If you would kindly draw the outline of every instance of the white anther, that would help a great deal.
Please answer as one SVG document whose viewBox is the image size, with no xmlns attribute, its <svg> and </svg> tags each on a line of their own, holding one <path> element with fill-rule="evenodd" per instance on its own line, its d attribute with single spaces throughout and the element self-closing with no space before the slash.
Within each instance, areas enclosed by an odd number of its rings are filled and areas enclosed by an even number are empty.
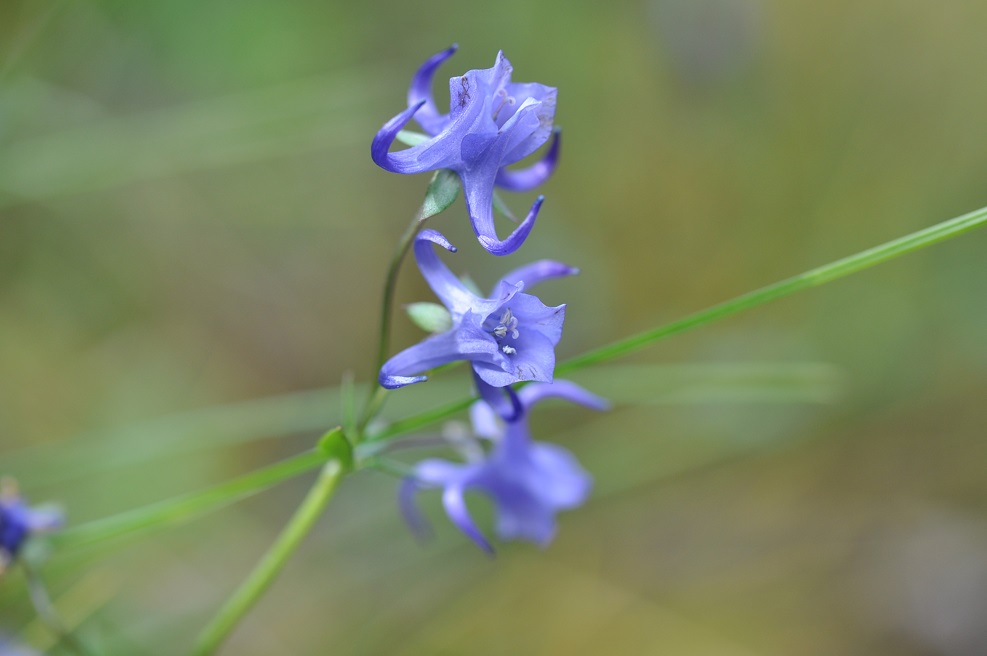
<svg viewBox="0 0 987 656">
<path fill-rule="evenodd" d="M 512 355 L 517 353 L 516 349 L 510 346 L 506 345 L 505 344 L 502 348 L 503 353 L 507 355 Z"/>
</svg>

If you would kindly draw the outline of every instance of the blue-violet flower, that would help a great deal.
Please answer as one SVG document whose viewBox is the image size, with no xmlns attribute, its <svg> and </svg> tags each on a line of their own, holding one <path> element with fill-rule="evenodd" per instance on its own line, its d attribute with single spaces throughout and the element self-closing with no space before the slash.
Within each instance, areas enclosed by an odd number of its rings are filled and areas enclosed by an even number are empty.
<svg viewBox="0 0 987 656">
<path fill-rule="evenodd" d="M 465 502 L 464 493 L 469 490 L 476 490 L 490 497 L 496 509 L 496 533 L 501 540 L 527 540 L 544 547 L 552 540 L 556 531 L 555 513 L 576 507 L 585 502 L 592 484 L 591 479 L 568 450 L 556 445 L 532 441 L 525 414 L 536 402 L 549 397 L 559 397 L 593 409 L 604 410 L 608 405 L 605 400 L 568 381 L 558 381 L 553 384 L 534 384 L 526 386 L 517 393 L 524 413 L 517 421 L 504 423 L 486 402 L 479 401 L 471 407 L 474 434 L 493 441 L 493 447 L 486 458 L 476 462 L 460 464 L 438 459 L 428 459 L 417 464 L 412 475 L 403 481 L 399 495 L 402 511 L 412 528 L 420 531 L 425 524 L 414 502 L 415 493 L 421 488 L 443 488 L 443 506 L 449 518 L 460 530 L 487 552 L 493 552 L 492 546 L 473 521 Z"/>
<path fill-rule="evenodd" d="M 30 508 L 19 494 L 16 484 L 10 479 L 4 479 L 0 485 L 0 575 L 13 562 L 27 538 L 32 534 L 54 530 L 61 526 L 63 517 L 61 511 L 56 508 L 49 506 Z"/>
<path fill-rule="evenodd" d="M 396 354 L 382 366 L 379 376 L 380 385 L 392 389 L 426 380 L 425 371 L 456 360 L 469 360 L 480 383 L 499 388 L 522 381 L 552 382 L 555 363 L 554 348 L 561 338 L 566 305 L 550 307 L 523 291 L 544 280 L 576 274 L 577 269 L 556 261 L 542 260 L 512 271 L 497 283 L 490 298 L 480 298 L 468 289 L 448 268 L 436 254 L 433 243 L 455 253 L 455 248 L 436 230 L 423 230 L 415 239 L 414 252 L 419 267 L 428 284 L 450 312 L 453 327 Z"/>
<path fill-rule="evenodd" d="M 543 199 L 539 197 L 522 223 L 504 241 L 498 238 L 494 224 L 493 191 L 495 184 L 513 191 L 531 190 L 547 180 L 555 168 L 559 153 L 559 132 L 555 131 L 553 142 L 542 160 L 526 169 L 513 171 L 504 168 L 532 154 L 552 136 L 557 89 L 536 83 L 514 83 L 510 81 L 512 66 L 500 51 L 493 68 L 474 70 L 450 79 L 450 113 L 440 115 L 432 98 L 431 85 L 435 69 L 455 52 L 456 45 L 427 59 L 413 78 L 408 93 L 408 108 L 384 124 L 372 142 L 371 152 L 374 162 L 387 171 L 410 174 L 445 168 L 459 173 L 473 228 L 482 246 L 494 255 L 507 255 L 518 249 L 532 229 Z M 414 117 L 432 139 L 407 149 L 388 153 L 397 134 Z"/>
</svg>

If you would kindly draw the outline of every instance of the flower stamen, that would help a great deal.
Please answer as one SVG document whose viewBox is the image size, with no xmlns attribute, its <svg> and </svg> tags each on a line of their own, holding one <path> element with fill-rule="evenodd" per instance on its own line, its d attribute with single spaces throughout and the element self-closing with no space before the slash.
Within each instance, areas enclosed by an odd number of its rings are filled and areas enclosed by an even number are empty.
<svg viewBox="0 0 987 656">
<path fill-rule="evenodd" d="M 494 95 L 501 96 L 501 100 L 499 104 L 493 112 L 492 119 L 496 121 L 500 112 L 506 104 L 514 105 L 517 100 L 513 97 L 508 95 L 505 89 L 501 89 Z"/>
<path fill-rule="evenodd" d="M 506 337 L 510 332 L 512 339 L 518 339 L 520 334 L 517 328 L 518 324 L 518 320 L 513 314 L 511 310 L 507 307 L 501 317 L 498 324 L 491 333 L 499 339 Z"/>
</svg>

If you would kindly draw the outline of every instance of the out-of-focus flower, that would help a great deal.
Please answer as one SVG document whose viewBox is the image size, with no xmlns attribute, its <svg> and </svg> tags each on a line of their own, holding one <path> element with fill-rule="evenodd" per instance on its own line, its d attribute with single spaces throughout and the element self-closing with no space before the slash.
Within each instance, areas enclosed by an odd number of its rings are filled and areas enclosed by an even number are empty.
<svg viewBox="0 0 987 656">
<path fill-rule="evenodd" d="M 455 52 L 456 45 L 428 59 L 414 76 L 408 94 L 408 108 L 386 123 L 373 140 L 371 151 L 374 162 L 387 171 L 410 174 L 446 168 L 459 173 L 473 228 L 482 246 L 495 255 L 508 255 L 520 247 L 533 226 L 543 199 L 539 197 L 522 223 L 504 241 L 498 238 L 494 224 L 493 193 L 495 184 L 514 191 L 530 191 L 547 180 L 555 168 L 559 153 L 559 133 L 555 130 L 552 145 L 542 160 L 526 169 L 513 171 L 504 168 L 535 152 L 552 135 L 557 89 L 536 83 L 514 83 L 510 81 L 512 66 L 500 51 L 492 68 L 471 71 L 450 79 L 450 113 L 440 114 L 432 98 L 431 84 L 435 69 Z M 432 139 L 404 150 L 389 152 L 396 135 L 414 117 Z"/>
<path fill-rule="evenodd" d="M 40 656 L 40 652 L 34 650 L 19 644 L 0 635 L 0 656 Z"/>
<path fill-rule="evenodd" d="M 0 575 L 14 561 L 28 537 L 33 534 L 55 530 L 62 525 L 63 515 L 59 509 L 49 506 L 30 508 L 19 493 L 16 483 L 11 479 L 3 479 L 0 483 Z"/>
<path fill-rule="evenodd" d="M 398 353 L 385 363 L 378 376 L 381 386 L 392 389 L 427 380 L 422 372 L 452 361 L 469 360 L 480 383 L 499 388 L 522 381 L 552 382 L 555 363 L 554 348 L 561 337 L 566 305 L 550 307 L 523 291 L 546 279 L 572 275 L 579 271 L 557 261 L 542 260 L 512 271 L 497 283 L 490 298 L 477 297 L 448 269 L 435 252 L 433 243 L 455 253 L 455 248 L 439 232 L 424 229 L 415 239 L 414 252 L 421 272 L 432 289 L 449 311 L 453 327 Z"/>
<path fill-rule="evenodd" d="M 482 401 L 475 403 L 471 411 L 474 433 L 493 442 L 493 447 L 486 458 L 465 465 L 438 459 L 425 460 L 415 466 L 413 475 L 403 482 L 399 496 L 402 510 L 414 529 L 425 525 L 414 503 L 415 493 L 422 488 L 443 488 L 443 506 L 451 521 L 484 550 L 492 553 L 493 547 L 473 521 L 464 498 L 465 491 L 476 490 L 488 496 L 496 507 L 496 533 L 501 540 L 527 540 L 546 547 L 556 533 L 555 513 L 582 505 L 590 492 L 591 479 L 568 450 L 556 445 L 533 441 L 530 435 L 526 415 L 527 411 L 542 398 L 557 397 L 598 410 L 605 410 L 608 402 L 567 381 L 529 385 L 517 392 L 524 414 L 516 421 L 503 423 L 489 405 Z"/>
</svg>

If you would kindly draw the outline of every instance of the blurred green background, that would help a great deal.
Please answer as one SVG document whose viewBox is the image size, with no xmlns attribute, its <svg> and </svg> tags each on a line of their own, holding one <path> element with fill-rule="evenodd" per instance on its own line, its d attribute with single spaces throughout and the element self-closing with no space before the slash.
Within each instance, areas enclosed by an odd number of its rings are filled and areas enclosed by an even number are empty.
<svg viewBox="0 0 987 656">
<path fill-rule="evenodd" d="M 461 201 L 432 223 L 462 249 L 446 261 L 486 287 L 510 266 L 545 256 L 578 264 L 584 275 L 544 286 L 543 301 L 569 304 L 562 358 L 987 204 L 987 47 L 985 2 L 709 0 L 379 3 L 3 0 L 0 17 L 0 471 L 17 476 L 32 501 L 61 500 L 75 524 L 212 484 L 306 449 L 339 416 L 331 390 L 348 370 L 366 382 L 386 258 L 422 196 L 428 177 L 387 175 L 368 158 L 372 133 L 403 107 L 407 82 L 423 58 L 457 41 L 461 51 L 439 71 L 439 105 L 447 77 L 491 64 L 501 48 L 515 64 L 515 79 L 557 85 L 564 154 L 536 228 L 520 253 L 506 260 L 485 256 L 472 236 Z M 548 550 L 508 543 L 491 562 L 444 520 L 435 493 L 421 498 L 438 531 L 433 543 L 416 544 L 395 509 L 396 479 L 368 472 L 351 478 L 280 580 L 235 635 L 225 654 L 346 654 L 983 654 L 987 639 L 987 494 L 984 387 L 987 382 L 987 234 L 974 234 L 660 344 L 614 366 L 581 372 L 578 381 L 618 402 L 607 416 L 547 405 L 532 420 L 538 436 L 571 447 L 597 480 L 588 506 L 562 515 L 558 538 Z M 307 476 L 195 522 L 108 549 L 58 554 L 45 571 L 57 604 L 85 639 L 109 654 L 180 654 L 272 539 L 309 484 Z M 52 640 L 31 612 L 19 572 L 0 584 L 0 630 L 45 649 Z M 466 384 L 454 375 L 393 396 L 389 417 L 461 396 Z M 399 301 L 433 300 L 413 266 L 406 267 Z M 393 348 L 416 342 L 421 334 L 399 315 Z M 519 214 L 534 200 L 528 194 L 506 198 Z"/>
</svg>

